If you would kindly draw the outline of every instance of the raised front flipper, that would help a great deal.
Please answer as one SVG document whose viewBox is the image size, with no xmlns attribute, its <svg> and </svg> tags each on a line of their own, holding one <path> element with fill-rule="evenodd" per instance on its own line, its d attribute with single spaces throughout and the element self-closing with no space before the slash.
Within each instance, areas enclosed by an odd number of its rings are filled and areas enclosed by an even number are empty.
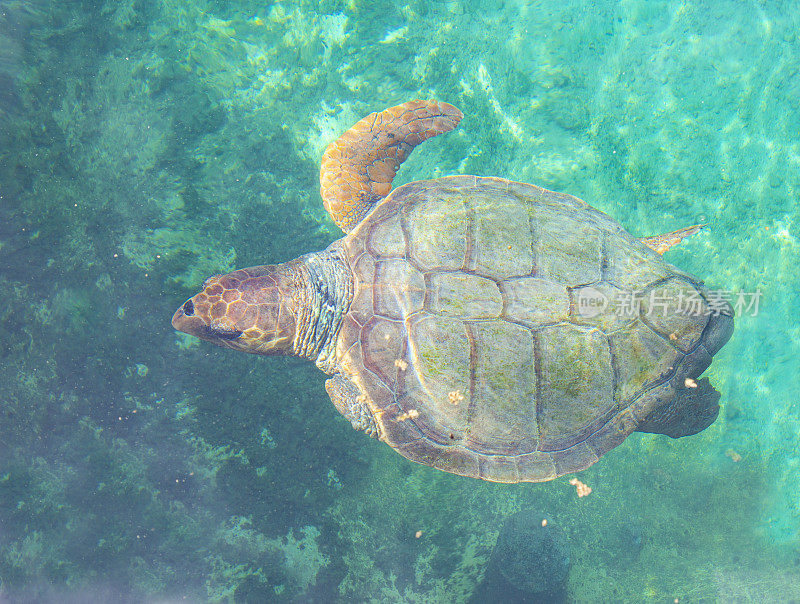
<svg viewBox="0 0 800 604">
<path fill-rule="evenodd" d="M 637 427 L 637 431 L 642 432 L 662 434 L 675 438 L 696 434 L 711 425 L 717 417 L 719 410 L 720 393 L 711 386 L 707 378 L 703 378 L 694 382 L 694 387 L 681 387 L 671 402 L 655 410 Z"/>
<path fill-rule="evenodd" d="M 463 116 L 460 110 L 451 105 L 434 101 L 415 100 L 369 115 L 358 122 L 338 139 L 329 145 L 322 158 L 320 176 L 321 194 L 326 209 L 336 224 L 346 232 L 354 228 L 376 203 L 391 191 L 391 183 L 402 162 L 406 160 L 415 146 L 434 136 L 451 130 L 457 126 Z"/>
</svg>

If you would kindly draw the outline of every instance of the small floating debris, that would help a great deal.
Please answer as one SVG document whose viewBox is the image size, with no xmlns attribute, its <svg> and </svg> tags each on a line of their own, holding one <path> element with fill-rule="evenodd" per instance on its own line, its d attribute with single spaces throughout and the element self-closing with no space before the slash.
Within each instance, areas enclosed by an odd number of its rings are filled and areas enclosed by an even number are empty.
<svg viewBox="0 0 800 604">
<path fill-rule="evenodd" d="M 725 455 L 730 458 L 733 462 L 737 463 L 741 461 L 742 457 L 740 454 L 731 448 L 729 448 L 725 451 Z"/>
<path fill-rule="evenodd" d="M 592 492 L 592 488 L 574 477 L 569 480 L 570 484 L 576 487 L 576 491 L 579 498 L 587 496 Z"/>
</svg>

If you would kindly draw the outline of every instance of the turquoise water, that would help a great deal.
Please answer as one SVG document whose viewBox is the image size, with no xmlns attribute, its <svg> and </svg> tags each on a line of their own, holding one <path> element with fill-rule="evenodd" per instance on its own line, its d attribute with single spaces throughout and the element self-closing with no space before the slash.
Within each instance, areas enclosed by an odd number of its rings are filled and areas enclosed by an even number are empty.
<svg viewBox="0 0 800 604">
<path fill-rule="evenodd" d="M 0 1 L 0 601 L 35 601 L 438 602 L 480 601 L 502 573 L 491 559 L 504 520 L 520 510 L 563 531 L 571 561 L 561 599 L 577 602 L 800 601 L 800 416 L 798 303 L 800 248 L 800 13 L 796 2 L 361 2 L 57 2 Z M 283 261 L 322 248 L 342 235 L 321 208 L 317 166 L 326 145 L 364 115 L 415 98 L 434 98 L 457 105 L 466 115 L 459 128 L 416 149 L 394 184 L 451 174 L 497 175 L 571 193 L 616 218 L 637 237 L 704 222 L 708 227 L 666 254 L 668 261 L 705 279 L 710 287 L 763 294 L 758 312 L 737 317 L 736 330 L 707 373 L 722 396 L 720 417 L 708 430 L 684 440 L 637 433 L 577 477 L 593 491 L 581 499 L 567 476 L 542 484 L 500 485 L 462 478 L 410 463 L 384 445 L 355 432 L 328 401 L 320 371 L 298 358 L 251 358 L 173 332 L 171 313 L 211 275 L 244 266 Z"/>
</svg>

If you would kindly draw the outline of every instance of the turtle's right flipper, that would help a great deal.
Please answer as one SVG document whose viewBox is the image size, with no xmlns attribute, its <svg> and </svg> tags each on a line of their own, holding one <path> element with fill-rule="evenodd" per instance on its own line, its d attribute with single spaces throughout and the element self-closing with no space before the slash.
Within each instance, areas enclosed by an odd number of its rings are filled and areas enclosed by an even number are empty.
<svg viewBox="0 0 800 604">
<path fill-rule="evenodd" d="M 696 434 L 711 425 L 717 417 L 719 410 L 720 393 L 711 386 L 707 377 L 696 381 L 696 387 L 680 387 L 675 397 L 671 402 L 656 409 L 639 425 L 636 431 L 642 432 L 662 434 L 675 438 Z"/>
<path fill-rule="evenodd" d="M 376 203 L 390 193 L 393 178 L 401 165 L 417 145 L 434 136 L 454 129 L 463 117 L 462 112 L 452 105 L 435 101 L 415 100 L 369 115 L 358 122 L 338 139 L 330 144 L 322 157 L 320 176 L 321 195 L 326 209 L 336 224 L 345 232 L 352 230 L 372 208 Z"/>
</svg>

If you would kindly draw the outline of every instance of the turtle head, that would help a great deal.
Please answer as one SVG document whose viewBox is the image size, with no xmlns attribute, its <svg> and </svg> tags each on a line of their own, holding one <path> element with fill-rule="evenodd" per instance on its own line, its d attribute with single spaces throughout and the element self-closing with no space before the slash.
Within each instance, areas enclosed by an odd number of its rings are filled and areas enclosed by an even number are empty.
<svg viewBox="0 0 800 604">
<path fill-rule="evenodd" d="M 301 285 L 296 267 L 291 263 L 261 266 L 238 270 L 228 274 L 212 276 L 205 281 L 202 291 L 186 301 L 173 315 L 172 324 L 175 329 L 221 346 L 252 353 L 269 355 L 292 353 L 297 321 L 298 298 L 301 294 Z"/>
</svg>

